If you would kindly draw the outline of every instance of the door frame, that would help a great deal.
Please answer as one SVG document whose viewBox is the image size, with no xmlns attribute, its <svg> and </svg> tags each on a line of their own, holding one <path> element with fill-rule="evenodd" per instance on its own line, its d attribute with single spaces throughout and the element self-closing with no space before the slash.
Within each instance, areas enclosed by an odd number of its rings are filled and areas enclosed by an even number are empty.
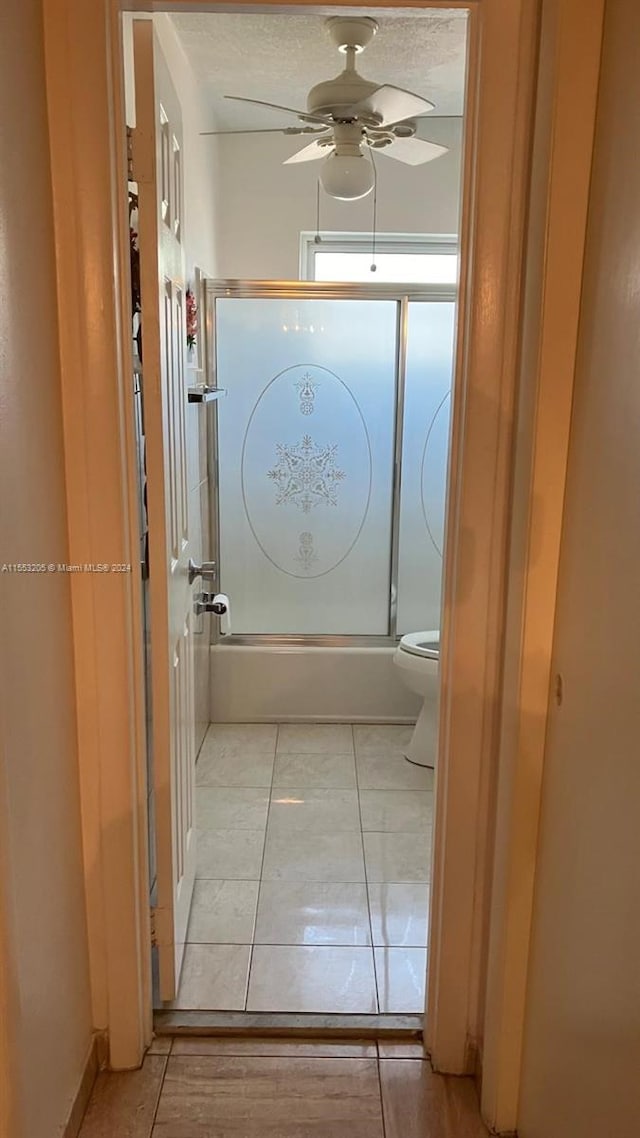
<svg viewBox="0 0 640 1138">
<path fill-rule="evenodd" d="M 552 655 L 571 416 L 596 119 L 605 0 L 544 0 L 541 24 L 541 48 L 537 90 L 518 377 L 520 390 L 513 465 L 512 524 L 509 544 L 502 693 L 497 761 L 492 890 L 488 929 L 485 1028 L 483 1044 L 481 1102 L 483 1116 L 497 1134 L 517 1131 L 529 959 L 548 710 L 553 694 Z"/>
<path fill-rule="evenodd" d="M 491 879 L 513 446 L 540 0 L 414 0 L 413 8 L 469 8 L 471 55 L 464 155 L 462 257 L 469 272 L 461 284 L 441 645 L 442 688 L 426 1041 L 436 1069 L 460 1074 L 473 1071 L 484 1022 L 484 978 Z M 128 329 L 128 218 L 120 12 L 233 10 L 234 5 L 209 0 L 44 0 L 46 63 L 55 221 L 70 552 L 71 562 L 137 563 L 135 435 L 129 387 L 132 364 Z M 152 1033 L 141 590 L 137 573 L 72 575 L 82 814 L 94 1027 L 109 1033 L 110 1061 L 114 1069 L 138 1066 Z M 560 226 L 572 216 L 572 204 L 559 193 L 554 216 Z M 257 2 L 241 10 L 283 11 L 283 6 Z M 386 11 L 407 10 L 406 2 L 387 3 Z M 572 8 L 579 0 L 544 0 Z M 334 9 L 371 6 L 334 2 Z M 305 11 L 327 11 L 299 0 Z"/>
</svg>

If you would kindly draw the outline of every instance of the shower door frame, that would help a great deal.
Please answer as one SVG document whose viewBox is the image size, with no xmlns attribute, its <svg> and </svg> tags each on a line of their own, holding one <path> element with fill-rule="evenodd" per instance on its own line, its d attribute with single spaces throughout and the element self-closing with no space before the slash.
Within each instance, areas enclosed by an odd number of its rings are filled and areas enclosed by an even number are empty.
<svg viewBox="0 0 640 1138">
<path fill-rule="evenodd" d="M 298 647 L 395 647 L 399 639 L 397 628 L 401 493 L 402 487 L 402 458 L 409 308 L 410 303 L 453 303 L 455 307 L 451 376 L 452 414 L 449 432 L 450 437 L 456 391 L 456 361 L 459 331 L 458 284 L 416 284 L 336 282 L 209 279 L 206 283 L 207 372 L 216 388 L 218 384 L 216 352 L 216 300 L 221 299 L 348 300 L 393 301 L 397 304 L 396 328 L 394 396 L 393 465 L 390 526 L 388 623 L 386 634 L 321 634 L 243 633 L 220 636 L 218 622 L 212 622 L 211 643 L 227 646 Z M 210 497 L 211 532 L 214 536 L 213 558 L 221 568 L 221 548 L 219 493 L 218 400 L 212 406 L 210 423 L 212 436 L 208 450 L 213 469 L 209 471 L 209 486 L 216 487 Z M 233 579 L 225 583 L 233 605 Z"/>
</svg>

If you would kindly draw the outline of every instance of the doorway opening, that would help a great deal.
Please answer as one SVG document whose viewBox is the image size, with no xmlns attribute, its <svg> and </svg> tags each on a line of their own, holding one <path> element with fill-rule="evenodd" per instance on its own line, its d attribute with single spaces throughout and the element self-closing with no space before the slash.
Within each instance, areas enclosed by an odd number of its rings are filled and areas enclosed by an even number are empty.
<svg viewBox="0 0 640 1138">
<path fill-rule="evenodd" d="M 160 932 L 157 956 L 170 947 L 174 968 L 156 970 L 156 1007 L 176 1011 L 421 1015 L 425 1011 L 442 572 L 456 326 L 457 253 L 467 46 L 467 12 L 423 12 L 412 17 L 385 16 L 380 27 L 381 52 L 366 61 L 389 85 L 418 90 L 438 104 L 415 128 L 441 151 L 433 161 L 416 167 L 376 157 L 376 200 L 340 201 L 320 189 L 314 163 L 286 164 L 300 143 L 282 127 L 253 126 L 257 107 L 226 102 L 223 95 L 262 83 L 273 104 L 298 107 L 313 74 L 330 74 L 336 55 L 318 15 L 186 14 L 153 16 L 155 42 L 182 110 L 182 137 L 160 113 L 159 204 L 183 248 L 186 334 L 183 383 L 185 512 L 191 546 L 193 615 L 187 625 L 193 662 L 193 786 L 183 786 L 182 817 L 193 802 L 194 877 L 180 885 L 191 909 L 179 943 L 165 944 Z M 296 282 L 298 251 L 320 204 L 332 235 L 344 233 L 362 250 L 370 243 L 377 268 L 398 254 L 385 238 L 407 230 L 431 244 L 417 275 L 433 270 L 429 257 L 445 261 L 445 281 L 359 283 L 360 263 L 354 259 L 340 282 L 318 281 L 321 241 L 314 241 L 316 283 Z M 163 927 L 161 843 L 167 841 L 167 825 L 151 823 L 152 904 Z M 276 55 L 294 34 L 304 73 L 282 76 Z M 248 45 L 272 37 L 275 54 L 256 77 Z M 151 756 L 150 816 L 155 818 L 157 773 Z M 135 90 L 126 18 L 125 69 Z M 274 110 L 259 110 L 259 123 L 273 122 Z M 376 225 L 385 233 L 375 254 Z"/>
<path fill-rule="evenodd" d="M 449 290 L 348 285 L 208 284 L 208 324 L 216 350 L 211 364 L 213 385 L 222 395 L 211 407 L 214 502 L 213 553 L 220 591 L 230 597 L 230 612 L 212 625 L 210 726 L 195 769 L 200 859 L 190 937 L 214 937 L 216 899 L 226 887 L 237 905 L 237 886 L 211 879 L 216 867 L 254 876 L 241 884 L 248 908 L 244 932 L 250 953 L 247 1007 L 250 1011 L 420 1014 L 424 1007 L 437 707 L 437 659 L 455 301 Z M 179 1004 L 219 1000 L 215 970 L 208 996 L 204 996 L 203 961 L 221 951 L 190 942 L 184 959 L 201 965 L 194 979 L 183 980 Z M 398 641 L 420 628 L 434 629 L 424 653 L 408 686 Z M 415 722 L 423 707 L 424 728 L 414 744 Z"/>
</svg>

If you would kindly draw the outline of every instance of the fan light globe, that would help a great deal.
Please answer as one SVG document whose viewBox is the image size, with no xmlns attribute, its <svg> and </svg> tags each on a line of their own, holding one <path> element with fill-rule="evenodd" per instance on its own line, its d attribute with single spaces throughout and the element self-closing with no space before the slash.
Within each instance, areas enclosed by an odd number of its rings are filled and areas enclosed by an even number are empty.
<svg viewBox="0 0 640 1138">
<path fill-rule="evenodd" d="M 366 196 L 372 189 L 374 185 L 374 172 L 371 162 L 362 153 L 341 155 L 335 152 L 323 160 L 320 176 L 321 183 L 326 193 L 331 196 L 340 200 L 355 200 Z"/>
</svg>

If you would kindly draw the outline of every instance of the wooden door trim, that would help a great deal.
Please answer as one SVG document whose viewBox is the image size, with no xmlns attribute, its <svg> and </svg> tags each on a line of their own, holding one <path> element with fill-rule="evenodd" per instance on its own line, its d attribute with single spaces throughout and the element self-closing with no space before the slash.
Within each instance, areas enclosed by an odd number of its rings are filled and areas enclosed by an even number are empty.
<svg viewBox="0 0 640 1138">
<path fill-rule="evenodd" d="M 522 349 L 519 367 L 520 400 L 512 509 L 514 517 L 508 560 L 508 589 L 503 697 L 500 726 L 492 898 L 488 950 L 487 1009 L 483 1054 L 482 1113 L 496 1133 L 513 1133 L 517 1127 L 529 950 L 533 910 L 540 806 L 549 699 L 557 586 L 591 172 L 594 141 L 605 0 L 545 0 L 542 11 L 541 64 L 539 69 L 522 327 Z"/>
<path fill-rule="evenodd" d="M 118 49 L 111 40 L 118 27 L 104 0 L 88 5 L 76 0 L 49 0 L 44 5 L 45 54 L 53 192 L 70 562 L 81 565 L 131 566 L 131 571 L 71 574 L 81 806 L 93 1022 L 94 1030 L 108 1034 L 110 1065 L 123 1069 L 138 1067 L 152 1033 L 151 964 L 148 889 L 145 713 L 136 470 L 128 275 L 129 245 L 126 194 L 126 141 L 115 125 L 124 119 L 124 93 L 115 64 Z"/>
<path fill-rule="evenodd" d="M 414 8 L 465 7 L 473 11 L 478 59 L 476 94 L 467 129 L 464 190 L 469 228 L 465 238 L 476 277 L 460 312 L 466 336 L 457 362 L 458 406 L 454 416 L 449 548 L 446 567 L 443 648 L 442 752 L 438 782 L 428 1041 L 437 1068 L 454 1072 L 469 1071 L 481 1027 L 483 951 L 490 862 L 490 791 L 495 772 L 508 522 L 508 497 L 519 319 L 520 278 L 525 225 L 536 19 L 541 0 L 425 0 Z M 123 0 L 48 0 L 44 7 L 59 292 L 64 416 L 71 560 L 137 562 L 135 436 L 129 389 L 131 346 L 128 330 L 128 220 L 122 188 L 127 180 L 119 17 Z M 72 581 L 85 858 L 95 1027 L 109 1031 L 113 1067 L 136 1066 L 151 1033 L 151 1014 L 146 835 L 147 809 L 139 580 L 136 572 L 102 580 L 84 573 Z M 130 3 L 137 10 L 233 10 L 234 5 L 188 0 L 171 3 Z M 487 404 L 480 436 L 471 437 L 467 414 L 474 401 Z M 481 586 L 469 590 L 470 544 L 474 548 Z M 493 139 L 494 149 L 479 170 L 480 147 Z M 496 447 L 488 457 L 482 442 L 487 428 Z M 497 56 L 507 48 L 518 58 L 509 67 Z M 490 511 L 480 532 L 478 504 Z M 473 695 L 471 717 L 457 715 Z M 517 83 L 517 60 L 525 70 L 524 84 Z M 405 3 L 386 3 L 387 10 L 407 8 Z M 326 10 L 299 0 L 308 11 Z"/>
<path fill-rule="evenodd" d="M 463 196 L 462 257 L 469 275 L 461 280 L 461 307 L 451 450 L 447 540 L 441 644 L 441 695 L 432 908 L 426 1038 L 435 1069 L 458 1074 L 473 1073 L 483 1031 L 486 918 L 490 896 L 491 804 L 495 780 L 497 721 L 500 700 L 502 648 L 520 301 L 536 62 L 538 0 L 484 0 L 474 14 L 476 55 L 471 57 Z"/>
</svg>

